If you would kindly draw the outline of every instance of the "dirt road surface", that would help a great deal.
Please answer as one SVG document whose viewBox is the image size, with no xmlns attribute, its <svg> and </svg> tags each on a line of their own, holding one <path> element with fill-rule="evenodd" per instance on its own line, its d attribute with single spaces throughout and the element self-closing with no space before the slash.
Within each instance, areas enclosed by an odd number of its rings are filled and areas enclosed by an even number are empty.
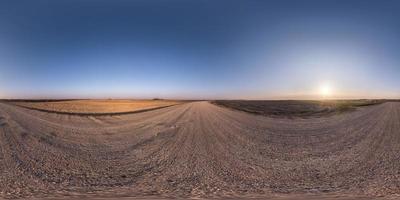
<svg viewBox="0 0 400 200">
<path fill-rule="evenodd" d="M 0 102 L 0 198 L 41 198 L 104 197 L 169 198 L 173 197 L 188 198 L 218 198 L 223 197 L 297 199 L 304 197 L 304 199 L 336 199 L 340 196 L 344 199 L 362 199 L 381 196 L 395 199 L 400 197 L 400 103 L 391 102 L 363 108 L 353 112 L 327 117 L 307 119 L 280 119 L 254 115 L 221 107 L 205 102 L 194 102 L 141 113 L 110 116 L 76 116 L 43 112 L 19 107 Z"/>
</svg>

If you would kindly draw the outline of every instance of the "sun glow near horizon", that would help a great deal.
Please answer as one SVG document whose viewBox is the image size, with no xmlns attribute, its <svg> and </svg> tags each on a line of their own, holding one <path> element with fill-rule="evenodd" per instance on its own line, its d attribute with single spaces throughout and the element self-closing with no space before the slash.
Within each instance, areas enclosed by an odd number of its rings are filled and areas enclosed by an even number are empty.
<svg viewBox="0 0 400 200">
<path fill-rule="evenodd" d="M 0 26 L 8 31 L 0 31 L 0 98 L 133 98 L 150 99 L 154 98 L 177 99 L 323 99 L 400 98 L 400 60 L 397 54 L 400 50 L 400 41 L 398 24 L 400 3 L 364 2 L 359 3 L 306 1 L 299 4 L 276 1 L 244 2 L 223 2 L 219 3 L 183 1 L 95 1 L 77 1 L 59 0 L 44 4 L 33 1 L 18 4 L 0 0 L 1 7 L 13 12 L 0 12 Z M 224 12 L 227 4 L 230 12 Z"/>
<path fill-rule="evenodd" d="M 333 87 L 331 83 L 327 82 L 320 84 L 319 89 L 319 96 L 323 99 L 329 98 L 333 97 L 334 93 Z"/>
</svg>

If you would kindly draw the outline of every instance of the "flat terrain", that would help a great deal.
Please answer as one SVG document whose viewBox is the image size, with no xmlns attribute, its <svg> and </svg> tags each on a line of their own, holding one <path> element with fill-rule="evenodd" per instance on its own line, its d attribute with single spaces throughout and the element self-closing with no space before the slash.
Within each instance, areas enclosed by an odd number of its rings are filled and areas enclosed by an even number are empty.
<svg viewBox="0 0 400 200">
<path fill-rule="evenodd" d="M 121 113 L 132 112 L 140 110 L 144 110 L 175 105 L 183 102 L 180 101 L 164 100 L 66 100 L 64 101 L 22 101 L 12 102 L 13 104 L 24 107 L 32 108 L 45 111 L 50 111 L 62 113 L 89 114 L 94 114 Z"/>
<path fill-rule="evenodd" d="M 82 116 L 44 112 L 25 108 L 7 103 L 0 103 L 0 197 L 8 198 L 17 197 L 51 198 L 110 197 L 160 198 L 169 197 L 193 198 L 198 197 L 209 198 L 224 197 L 296 199 L 374 199 L 378 196 L 395 199 L 400 197 L 400 102 L 388 102 L 377 105 L 361 107 L 353 111 L 323 117 L 303 118 L 277 118 L 251 114 L 215 105 L 208 102 L 193 102 L 140 113 L 105 116 Z"/>
<path fill-rule="evenodd" d="M 298 117 L 302 118 L 315 117 L 320 117 L 344 113 L 345 112 L 353 111 L 360 107 L 367 106 L 375 105 L 387 102 L 387 100 L 325 100 L 321 101 L 313 100 L 288 100 L 276 101 L 272 100 L 268 101 L 262 100 L 253 100 L 249 101 L 245 100 L 219 100 L 211 102 L 215 104 L 223 106 L 229 108 L 270 117 L 282 117 L 291 118 Z"/>
</svg>

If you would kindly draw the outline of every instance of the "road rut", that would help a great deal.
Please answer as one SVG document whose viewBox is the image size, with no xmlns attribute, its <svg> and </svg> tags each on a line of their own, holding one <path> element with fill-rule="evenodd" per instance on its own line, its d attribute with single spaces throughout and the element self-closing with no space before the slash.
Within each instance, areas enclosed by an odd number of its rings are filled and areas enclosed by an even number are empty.
<svg viewBox="0 0 400 200">
<path fill-rule="evenodd" d="M 56 197 L 80 195 L 107 196 L 115 195 L 141 197 L 151 196 L 168 197 L 243 197 L 275 196 L 297 194 L 309 194 L 328 195 L 333 194 L 371 196 L 396 196 L 400 195 L 400 103 L 391 102 L 359 109 L 353 112 L 326 117 L 307 119 L 288 119 L 270 118 L 227 109 L 205 102 L 194 102 L 176 106 L 141 113 L 109 116 L 76 116 L 38 111 L 0 103 L 0 196 L 8 198 L 46 197 L 51 196 Z"/>
</svg>

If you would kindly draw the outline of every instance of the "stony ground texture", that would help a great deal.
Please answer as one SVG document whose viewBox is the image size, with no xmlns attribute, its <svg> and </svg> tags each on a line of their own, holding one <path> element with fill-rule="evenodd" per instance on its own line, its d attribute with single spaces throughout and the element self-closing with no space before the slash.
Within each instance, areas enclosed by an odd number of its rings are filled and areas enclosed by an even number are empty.
<svg viewBox="0 0 400 200">
<path fill-rule="evenodd" d="M 400 193 L 400 103 L 390 102 L 373 106 L 364 107 L 352 112 L 320 118 L 300 119 L 269 118 L 232 110 L 214 105 L 207 102 L 194 102 L 141 113 L 109 116 L 78 116 L 50 113 L 24 108 L 6 103 L 0 103 L 0 197 L 11 198 L 77 196 L 81 195 L 110 197 L 114 195 L 140 197 L 146 196 L 169 197 L 252 197 L 306 194 L 329 195 L 350 195 L 398 197 Z"/>
</svg>

